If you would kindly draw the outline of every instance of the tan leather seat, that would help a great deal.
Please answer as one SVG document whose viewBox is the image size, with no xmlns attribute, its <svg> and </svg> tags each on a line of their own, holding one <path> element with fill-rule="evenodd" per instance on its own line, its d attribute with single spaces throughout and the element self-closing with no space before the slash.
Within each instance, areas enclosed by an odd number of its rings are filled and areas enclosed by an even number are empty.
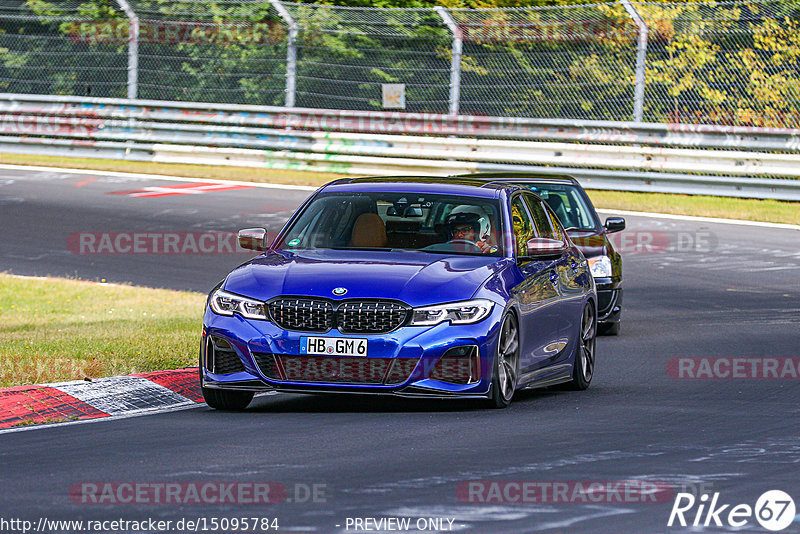
<svg viewBox="0 0 800 534">
<path fill-rule="evenodd" d="M 353 228 L 352 235 L 348 246 L 355 247 L 386 247 L 388 241 L 385 226 L 381 218 L 376 213 L 363 213 L 357 218 Z"/>
</svg>

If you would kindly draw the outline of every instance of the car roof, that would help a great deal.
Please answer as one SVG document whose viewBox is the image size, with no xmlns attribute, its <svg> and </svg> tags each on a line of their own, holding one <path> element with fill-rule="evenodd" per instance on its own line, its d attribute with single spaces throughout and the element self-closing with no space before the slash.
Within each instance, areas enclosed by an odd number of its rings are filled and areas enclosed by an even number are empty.
<svg viewBox="0 0 800 534">
<path fill-rule="evenodd" d="M 452 194 L 488 198 L 498 198 L 501 191 L 511 192 L 521 188 L 511 183 L 494 183 L 484 180 L 472 180 L 468 176 L 450 177 L 415 176 L 388 176 L 381 177 L 342 178 L 326 184 L 323 188 L 325 192 L 377 192 L 384 191 L 418 193 L 429 193 Z"/>
<path fill-rule="evenodd" d="M 476 181 L 501 183 L 506 182 L 527 182 L 542 183 L 565 184 L 580 185 L 576 178 L 570 175 L 564 174 L 549 174 L 525 172 L 499 172 L 495 173 L 482 173 L 462 175 L 454 175 L 453 178 L 468 178 Z"/>
</svg>

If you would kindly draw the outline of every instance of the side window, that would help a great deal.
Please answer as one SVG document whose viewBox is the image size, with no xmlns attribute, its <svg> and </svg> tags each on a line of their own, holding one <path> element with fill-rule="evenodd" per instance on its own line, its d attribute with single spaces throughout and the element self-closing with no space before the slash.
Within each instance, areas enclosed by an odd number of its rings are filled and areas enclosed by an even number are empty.
<svg viewBox="0 0 800 534">
<path fill-rule="evenodd" d="M 545 209 L 538 200 L 533 197 L 525 196 L 525 201 L 531 213 L 535 227 L 537 236 L 544 238 L 555 239 L 548 214 Z"/>
<path fill-rule="evenodd" d="M 552 210 L 545 209 L 545 211 L 550 220 L 553 231 L 554 238 L 560 241 L 564 241 L 564 231 L 562 226 L 560 222 L 556 216 L 552 212 Z"/>
<path fill-rule="evenodd" d="M 560 191 L 558 192 L 553 192 L 546 201 L 557 217 L 565 227 L 574 226 L 572 206 L 569 196 Z"/>
<path fill-rule="evenodd" d="M 522 196 L 516 196 L 511 203 L 511 210 L 512 224 L 516 248 L 516 254 L 523 257 L 527 252 L 527 241 L 536 236 L 534 225 L 523 201 Z"/>
<path fill-rule="evenodd" d="M 572 189 L 569 193 L 570 202 L 574 207 L 571 212 L 572 214 L 571 226 L 582 228 L 591 228 L 595 226 L 595 224 L 591 219 L 588 207 L 587 208 L 580 194 L 576 189 Z"/>
</svg>

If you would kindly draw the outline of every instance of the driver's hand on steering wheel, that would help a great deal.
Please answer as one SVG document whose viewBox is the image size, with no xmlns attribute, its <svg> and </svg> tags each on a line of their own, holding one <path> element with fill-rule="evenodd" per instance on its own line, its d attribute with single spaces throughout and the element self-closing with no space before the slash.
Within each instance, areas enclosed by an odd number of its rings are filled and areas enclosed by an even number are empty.
<svg viewBox="0 0 800 534">
<path fill-rule="evenodd" d="M 498 249 L 497 248 L 491 245 L 486 241 L 482 241 L 478 240 L 475 244 L 479 249 L 480 247 L 481 252 L 485 254 L 494 252 Z"/>
</svg>

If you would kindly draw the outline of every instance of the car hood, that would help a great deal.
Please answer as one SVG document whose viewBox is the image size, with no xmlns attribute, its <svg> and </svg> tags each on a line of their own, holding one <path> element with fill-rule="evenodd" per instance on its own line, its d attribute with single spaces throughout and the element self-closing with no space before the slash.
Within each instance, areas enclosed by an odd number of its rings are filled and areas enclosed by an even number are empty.
<svg viewBox="0 0 800 534">
<path fill-rule="evenodd" d="M 265 301 L 280 295 L 305 295 L 336 299 L 367 298 L 397 299 L 414 306 L 469 299 L 491 275 L 501 268 L 504 258 L 477 256 L 444 256 L 440 254 L 370 251 L 366 252 L 354 251 L 317 250 L 290 252 L 271 252 L 247 262 L 230 273 L 224 282 L 224 290 Z M 337 297 L 332 293 L 335 288 L 347 288 L 346 294 Z"/>
</svg>

